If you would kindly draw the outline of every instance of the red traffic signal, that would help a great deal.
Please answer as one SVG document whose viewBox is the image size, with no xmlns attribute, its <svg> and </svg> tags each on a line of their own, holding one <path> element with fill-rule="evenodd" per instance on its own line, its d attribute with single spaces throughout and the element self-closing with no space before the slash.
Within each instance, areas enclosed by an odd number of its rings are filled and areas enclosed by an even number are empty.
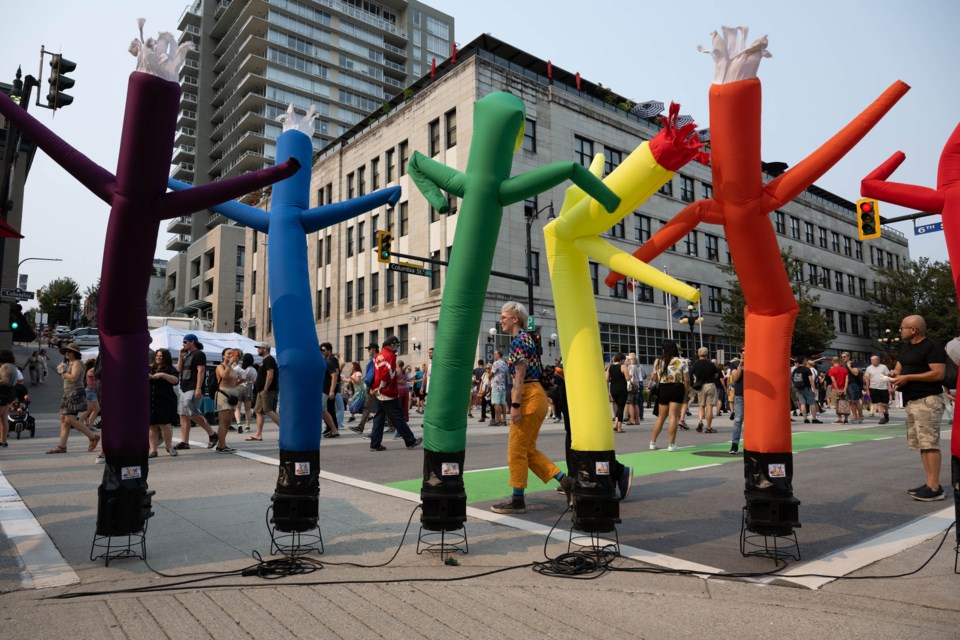
<svg viewBox="0 0 960 640">
<path fill-rule="evenodd" d="M 856 212 L 858 231 L 858 236 L 860 240 L 879 238 L 881 235 L 881 222 L 879 213 L 878 200 L 866 198 L 860 198 L 856 204 Z"/>
</svg>

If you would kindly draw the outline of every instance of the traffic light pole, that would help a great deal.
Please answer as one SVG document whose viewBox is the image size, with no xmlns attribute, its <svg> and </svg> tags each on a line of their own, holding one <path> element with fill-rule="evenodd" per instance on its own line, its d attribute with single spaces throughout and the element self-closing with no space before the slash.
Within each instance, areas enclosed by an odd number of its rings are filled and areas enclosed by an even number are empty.
<svg viewBox="0 0 960 640">
<path fill-rule="evenodd" d="M 449 262 L 438 259 L 427 258 L 411 255 L 391 252 L 391 256 L 442 266 L 447 266 Z M 489 272 L 493 276 L 525 283 L 532 285 L 532 278 L 527 276 L 519 276 L 503 272 L 495 271 Z"/>
<path fill-rule="evenodd" d="M 880 222 L 885 225 L 887 224 L 904 221 L 911 221 L 926 217 L 939 216 L 940 214 L 924 212 L 917 212 L 912 214 L 891 218 L 880 217 Z"/>
</svg>

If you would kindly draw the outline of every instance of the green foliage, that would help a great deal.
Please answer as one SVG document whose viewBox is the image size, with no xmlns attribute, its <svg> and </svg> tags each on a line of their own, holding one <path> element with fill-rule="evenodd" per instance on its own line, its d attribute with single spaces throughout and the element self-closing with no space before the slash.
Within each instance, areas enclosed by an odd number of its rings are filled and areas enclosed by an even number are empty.
<svg viewBox="0 0 960 640">
<path fill-rule="evenodd" d="M 957 305 L 957 295 L 949 262 L 931 262 L 929 258 L 923 257 L 918 260 L 904 264 L 899 272 L 895 269 L 876 267 L 871 268 L 876 278 L 876 285 L 867 295 L 874 308 L 866 314 L 874 334 L 899 337 L 900 320 L 909 315 L 921 315 L 927 323 L 927 334 L 938 343 L 944 344 L 960 334 L 960 312 Z M 888 328 L 891 334 L 885 334 Z"/>
<path fill-rule="evenodd" d="M 785 269 L 791 280 L 791 286 L 800 308 L 793 330 L 791 346 L 791 354 L 808 356 L 824 352 L 836 338 L 836 334 L 824 315 L 813 310 L 820 296 L 810 294 L 810 288 L 803 278 L 801 261 L 793 257 L 791 250 L 781 250 L 781 256 Z M 745 331 L 744 318 L 745 299 L 739 282 L 735 277 L 730 280 L 730 290 L 722 296 L 723 311 L 720 330 L 735 344 L 743 344 Z M 720 268 L 726 275 L 737 276 L 733 265 L 726 265 Z"/>
<path fill-rule="evenodd" d="M 37 291 L 37 299 L 41 313 L 48 313 L 48 322 L 49 326 L 64 325 L 75 326 L 70 317 L 72 301 L 75 314 L 81 309 L 81 297 L 79 285 L 76 281 L 69 277 L 55 279 Z"/>
</svg>

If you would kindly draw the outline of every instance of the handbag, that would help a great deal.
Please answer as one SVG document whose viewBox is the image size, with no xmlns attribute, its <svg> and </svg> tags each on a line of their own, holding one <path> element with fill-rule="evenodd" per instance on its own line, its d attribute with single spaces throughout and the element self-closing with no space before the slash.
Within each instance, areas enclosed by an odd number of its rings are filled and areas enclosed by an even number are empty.
<svg viewBox="0 0 960 640">
<path fill-rule="evenodd" d="M 844 398 L 837 398 L 836 413 L 839 415 L 846 415 L 850 414 L 850 406 L 848 400 Z"/>
<path fill-rule="evenodd" d="M 228 404 L 232 407 L 237 405 L 239 402 L 239 398 L 236 396 L 228 394 L 221 389 L 216 390 L 227 398 Z"/>
</svg>

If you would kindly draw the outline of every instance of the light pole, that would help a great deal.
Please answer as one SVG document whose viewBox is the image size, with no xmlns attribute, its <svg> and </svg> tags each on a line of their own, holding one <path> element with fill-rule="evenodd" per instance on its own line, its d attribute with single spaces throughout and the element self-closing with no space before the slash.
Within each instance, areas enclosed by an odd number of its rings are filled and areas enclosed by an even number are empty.
<svg viewBox="0 0 960 640">
<path fill-rule="evenodd" d="M 547 221 L 551 220 L 555 218 L 553 201 L 530 215 L 525 217 L 526 229 L 526 260 L 527 292 L 528 310 L 530 317 L 535 319 L 533 291 L 532 246 L 532 224 L 544 210 L 549 210 Z"/>
<path fill-rule="evenodd" d="M 690 329 L 691 350 L 690 354 L 691 358 L 696 350 L 696 342 L 694 336 L 695 326 L 702 324 L 703 319 L 699 314 L 695 313 L 695 308 L 692 304 L 687 306 L 687 313 L 679 319 L 679 323 L 688 325 Z"/>
<path fill-rule="evenodd" d="M 58 258 L 33 257 L 32 257 L 29 257 L 22 260 L 18 263 L 18 274 L 19 272 L 19 268 L 24 262 L 32 260 L 47 261 L 62 261 L 62 259 Z"/>
<path fill-rule="evenodd" d="M 893 359 L 895 354 L 899 349 L 901 338 L 897 333 L 888 328 L 884 330 L 884 332 L 876 339 L 884 350 L 889 360 Z"/>
</svg>

